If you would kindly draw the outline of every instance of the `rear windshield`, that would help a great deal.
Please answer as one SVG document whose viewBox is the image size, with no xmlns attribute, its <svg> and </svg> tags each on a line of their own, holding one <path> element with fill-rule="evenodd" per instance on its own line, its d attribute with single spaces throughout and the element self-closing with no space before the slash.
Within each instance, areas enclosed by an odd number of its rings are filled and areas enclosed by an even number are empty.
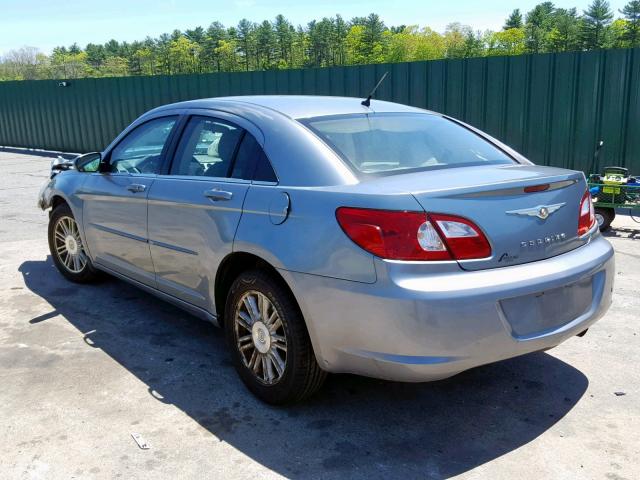
<svg viewBox="0 0 640 480">
<path fill-rule="evenodd" d="M 412 171 L 490 164 L 512 164 L 516 162 L 504 152 L 468 129 L 452 121 L 437 115 L 414 113 L 380 113 L 376 114 L 361 114 L 318 117 L 300 120 L 318 135 L 359 173 L 367 175 L 405 173 Z"/>
</svg>

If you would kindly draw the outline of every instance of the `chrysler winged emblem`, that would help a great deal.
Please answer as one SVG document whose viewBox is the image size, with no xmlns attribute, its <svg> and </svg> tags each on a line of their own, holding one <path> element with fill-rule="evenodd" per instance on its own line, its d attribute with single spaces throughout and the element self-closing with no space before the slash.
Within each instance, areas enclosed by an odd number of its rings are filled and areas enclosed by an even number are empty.
<svg viewBox="0 0 640 480">
<path fill-rule="evenodd" d="M 506 211 L 505 214 L 528 216 L 537 217 L 543 220 L 545 220 L 552 214 L 567 204 L 565 203 L 557 203 L 559 204 L 547 205 L 539 205 L 535 207 L 523 209 L 514 210 Z"/>
</svg>

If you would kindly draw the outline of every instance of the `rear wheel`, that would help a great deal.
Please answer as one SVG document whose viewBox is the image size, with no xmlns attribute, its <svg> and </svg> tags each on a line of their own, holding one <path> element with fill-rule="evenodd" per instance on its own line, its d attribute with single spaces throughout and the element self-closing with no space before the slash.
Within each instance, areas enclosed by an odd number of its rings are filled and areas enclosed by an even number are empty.
<svg viewBox="0 0 640 480">
<path fill-rule="evenodd" d="M 615 218 L 615 211 L 613 208 L 595 207 L 595 217 L 599 227 L 599 231 L 603 232 L 609 229 L 611 224 Z"/>
<path fill-rule="evenodd" d="M 93 266 L 85 250 L 78 225 L 69 206 L 65 204 L 60 204 L 51 213 L 48 229 L 48 238 L 50 250 L 54 263 L 62 275 L 71 281 L 78 283 L 86 283 L 94 281 L 99 277 L 99 273 Z"/>
<path fill-rule="evenodd" d="M 234 365 L 241 378 L 249 390 L 262 400 L 271 404 L 283 404 L 297 402 L 310 396 L 320 388 L 326 376 L 317 363 L 302 314 L 290 293 L 273 277 L 261 270 L 243 272 L 234 282 L 226 300 L 224 326 Z"/>
</svg>

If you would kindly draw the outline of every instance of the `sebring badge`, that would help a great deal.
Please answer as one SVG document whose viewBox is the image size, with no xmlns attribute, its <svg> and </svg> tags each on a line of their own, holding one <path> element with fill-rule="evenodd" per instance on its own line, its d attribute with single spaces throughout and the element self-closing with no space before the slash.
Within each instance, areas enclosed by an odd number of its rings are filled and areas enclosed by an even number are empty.
<svg viewBox="0 0 640 480">
<path fill-rule="evenodd" d="M 523 209 L 506 211 L 505 214 L 528 216 L 537 217 L 543 220 L 545 220 L 552 214 L 567 204 L 565 203 L 557 203 L 559 204 L 547 205 L 540 205 L 535 207 Z"/>
</svg>

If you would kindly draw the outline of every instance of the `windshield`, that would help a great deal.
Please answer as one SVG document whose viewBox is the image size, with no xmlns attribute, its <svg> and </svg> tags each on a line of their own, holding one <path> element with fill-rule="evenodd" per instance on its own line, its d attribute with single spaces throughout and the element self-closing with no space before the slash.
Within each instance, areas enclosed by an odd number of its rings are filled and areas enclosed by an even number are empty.
<svg viewBox="0 0 640 480">
<path fill-rule="evenodd" d="M 420 170 L 489 164 L 514 164 L 514 160 L 501 150 L 468 129 L 452 121 L 437 115 L 430 114 L 396 113 L 362 114 L 317 117 L 301 121 L 319 136 L 357 171 L 363 174 L 382 174 L 405 173 L 409 170 Z"/>
</svg>

